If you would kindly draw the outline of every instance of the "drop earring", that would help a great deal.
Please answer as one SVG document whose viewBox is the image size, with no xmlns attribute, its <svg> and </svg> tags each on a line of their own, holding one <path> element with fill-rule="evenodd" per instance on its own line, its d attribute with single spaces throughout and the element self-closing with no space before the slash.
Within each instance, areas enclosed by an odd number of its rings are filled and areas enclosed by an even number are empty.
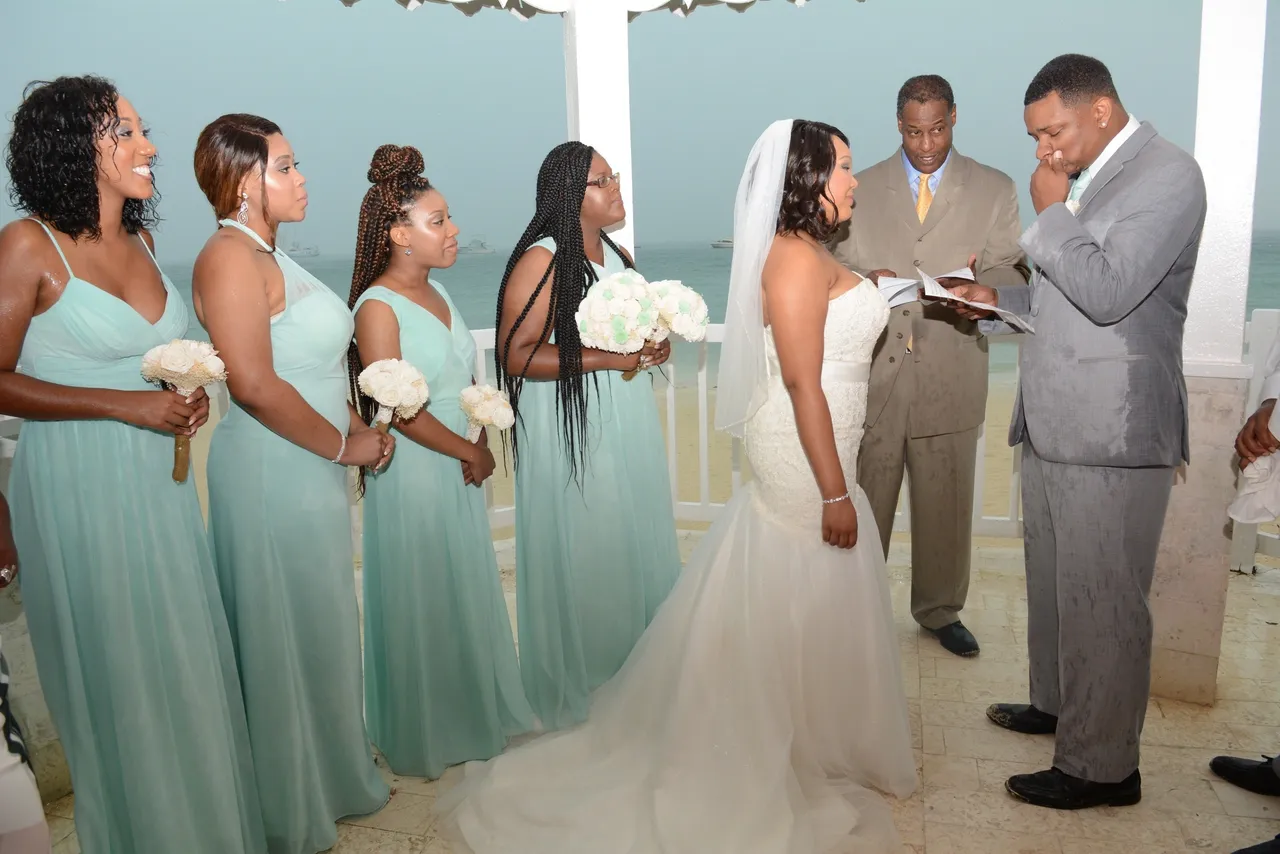
<svg viewBox="0 0 1280 854">
<path fill-rule="evenodd" d="M 247 199 L 247 193 L 242 192 L 241 196 L 242 200 L 238 210 L 236 221 L 242 225 L 247 225 L 249 220 L 249 215 Z"/>
<path fill-rule="evenodd" d="M 404 251 L 404 255 L 407 256 L 411 255 L 412 251 L 411 249 L 407 248 Z"/>
</svg>

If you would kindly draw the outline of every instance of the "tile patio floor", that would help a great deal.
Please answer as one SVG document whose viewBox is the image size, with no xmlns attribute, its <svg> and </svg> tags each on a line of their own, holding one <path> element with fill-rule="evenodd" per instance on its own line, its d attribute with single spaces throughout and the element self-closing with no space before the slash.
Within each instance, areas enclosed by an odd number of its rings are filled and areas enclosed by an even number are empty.
<svg viewBox="0 0 1280 854">
<path fill-rule="evenodd" d="M 930 637 L 920 635 L 908 615 L 909 575 L 907 541 L 896 542 L 889 563 L 922 786 L 915 796 L 894 806 L 906 854 L 1164 854 L 1168 852 L 1229 852 L 1280 834 L 1280 800 L 1250 795 L 1210 776 L 1207 761 L 1219 752 L 1248 756 L 1280 750 L 1280 569 L 1260 569 L 1257 576 L 1232 576 L 1219 679 L 1220 702 L 1213 709 L 1154 699 L 1148 710 L 1143 749 L 1144 801 L 1136 807 L 1063 814 L 1015 803 L 1002 791 L 1008 774 L 1047 767 L 1052 753 L 1052 740 L 1005 733 L 986 723 L 983 710 L 989 702 L 1026 699 L 1025 604 L 1020 540 L 978 540 L 969 603 L 962 618 L 982 642 L 982 655 L 969 661 L 950 656 Z M 391 776 L 397 793 L 381 813 L 340 825 L 335 854 L 445 854 L 450 848 L 434 834 L 435 783 Z M 79 853 L 73 825 L 74 795 L 47 806 L 58 854 Z M 497 544 L 509 601 L 514 614 L 512 543 Z M 682 531 L 682 546 L 687 554 L 699 534 Z"/>
</svg>

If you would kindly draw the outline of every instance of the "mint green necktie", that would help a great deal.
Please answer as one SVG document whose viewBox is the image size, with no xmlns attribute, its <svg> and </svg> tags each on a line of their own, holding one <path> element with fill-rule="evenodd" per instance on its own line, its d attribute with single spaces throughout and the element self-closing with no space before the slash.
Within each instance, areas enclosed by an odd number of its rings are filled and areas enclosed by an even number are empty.
<svg viewBox="0 0 1280 854">
<path fill-rule="evenodd" d="M 1085 168 L 1079 175 L 1070 188 L 1068 201 L 1079 201 L 1089 185 L 1091 178 L 1091 169 Z"/>
</svg>

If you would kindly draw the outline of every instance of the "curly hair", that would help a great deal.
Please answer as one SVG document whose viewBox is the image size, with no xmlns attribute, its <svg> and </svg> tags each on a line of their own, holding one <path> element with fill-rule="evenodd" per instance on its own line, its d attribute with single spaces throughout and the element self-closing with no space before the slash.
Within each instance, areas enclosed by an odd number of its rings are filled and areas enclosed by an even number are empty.
<svg viewBox="0 0 1280 854">
<path fill-rule="evenodd" d="M 98 140 L 106 136 L 118 142 L 118 90 L 112 82 L 96 75 L 64 76 L 50 81 L 34 81 L 25 88 L 22 102 L 13 116 L 13 130 L 4 159 L 10 177 L 9 196 L 14 207 L 76 240 L 86 236 L 93 240 L 101 239 Z M 135 234 L 158 224 L 159 193 L 153 193 L 149 199 L 126 199 L 121 222 L 128 233 Z"/>
<path fill-rule="evenodd" d="M 372 185 L 364 196 L 359 215 L 354 266 L 348 305 L 353 310 L 361 296 L 387 269 L 391 255 L 390 228 L 405 221 L 407 213 L 423 194 L 434 188 L 422 173 L 425 167 L 423 156 L 417 148 L 387 144 L 376 149 L 366 176 Z M 358 378 L 363 367 L 357 345 L 353 339 L 348 352 L 348 367 L 351 398 L 365 424 L 371 424 L 376 408 L 375 402 L 360 390 Z M 364 470 L 360 469 L 358 490 L 361 495 L 364 490 Z"/>
<path fill-rule="evenodd" d="M 837 205 L 828 193 L 828 183 L 836 167 L 836 151 L 833 138 L 838 138 L 848 146 L 848 138 L 842 131 L 828 124 L 804 120 L 794 120 L 792 129 L 782 201 L 778 219 L 777 231 L 781 234 L 807 233 L 820 243 L 827 243 L 839 227 L 838 221 L 827 216 L 822 203 L 824 199 L 835 209 Z"/>
<path fill-rule="evenodd" d="M 559 375 L 557 383 L 557 406 L 561 419 L 561 433 L 572 476 L 577 479 L 579 461 L 585 462 L 585 439 L 588 423 L 588 409 L 581 340 L 575 314 L 585 294 L 598 277 L 584 250 L 581 215 L 594 149 L 576 140 L 557 145 L 545 158 L 537 176 L 535 213 L 508 260 L 498 294 L 496 327 L 500 329 L 507 283 L 518 262 L 533 244 L 546 237 L 554 239 L 555 249 L 551 263 L 510 330 L 498 346 L 496 357 L 496 381 L 506 389 L 514 414 L 519 418 L 519 402 L 525 372 L 552 329 L 559 354 Z M 540 336 L 523 367 L 515 376 L 505 370 L 515 332 L 523 324 L 554 270 L 550 308 Z M 608 249 L 616 254 L 629 269 L 632 265 L 602 230 L 601 237 Z M 514 430 L 509 433 L 514 465 L 519 470 L 518 441 Z"/>
</svg>

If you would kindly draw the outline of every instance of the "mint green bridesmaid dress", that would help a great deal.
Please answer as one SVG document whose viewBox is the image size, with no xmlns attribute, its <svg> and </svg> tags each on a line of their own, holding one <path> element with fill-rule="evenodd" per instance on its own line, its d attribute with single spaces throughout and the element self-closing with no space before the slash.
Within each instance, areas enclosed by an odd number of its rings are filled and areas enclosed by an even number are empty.
<svg viewBox="0 0 1280 854">
<path fill-rule="evenodd" d="M 111 420 L 28 420 L 22 425 L 9 485 L 14 532 L 23 567 L 20 580 L 40 681 L 71 772 L 80 849 L 93 854 L 265 852 L 266 846 L 234 653 L 192 479 L 180 484 L 171 479 L 175 437 Z M 188 314 L 181 296 L 162 272 L 167 301 L 162 317 L 152 324 L 124 301 L 77 277 L 50 232 L 67 272 L 66 289 L 50 309 L 32 318 L 19 358 L 19 373 L 68 387 L 139 391 L 156 390 L 140 376 L 142 354 L 188 332 Z"/>
<path fill-rule="evenodd" d="M 651 377 L 645 372 L 626 382 L 617 371 L 601 371 L 586 376 L 589 418 L 585 468 L 580 467 L 575 484 L 561 436 L 555 382 L 526 380 L 519 401 L 519 464 L 516 474 L 516 557 L 519 652 L 525 691 L 544 728 L 559 729 L 585 720 L 591 692 L 616 674 L 679 576 L 681 563 L 677 542 L 665 447 Z M 606 246 L 605 266 L 594 265 L 599 278 L 625 270 L 622 259 Z M 554 252 L 554 241 L 546 239 L 536 244 Z"/>
<path fill-rule="evenodd" d="M 487 759 L 503 751 L 508 738 L 534 728 L 534 715 L 524 695 L 510 622 L 495 557 L 483 490 L 464 484 L 460 462 L 399 435 L 393 463 L 366 481 L 363 549 L 365 696 L 371 736 L 396 774 L 438 778 L 447 767 L 469 760 Z M 446 291 L 433 283 L 449 307 L 450 327 L 409 298 L 382 287 L 370 287 L 355 305 L 356 314 L 367 301 L 378 300 L 391 308 L 399 322 L 401 357 L 422 371 L 429 388 L 428 412 L 455 433 L 466 436 L 469 421 L 460 406 L 460 393 L 472 383 L 477 346 Z"/>
<path fill-rule="evenodd" d="M 374 812 L 388 800 L 390 790 L 375 765 L 363 718 L 361 659 L 346 469 L 322 458 L 269 430 L 233 401 L 229 413 L 214 429 L 208 462 L 209 526 L 218 576 L 236 648 L 269 848 L 272 854 L 310 854 L 330 848 L 336 841 L 335 819 Z M 349 310 L 337 295 L 277 248 L 273 253 L 285 281 L 285 308 L 271 323 L 273 363 L 277 375 L 295 388 L 307 403 L 345 435 L 349 427 L 346 357 L 354 326 Z M 270 252 L 259 236 L 230 219 L 220 224 L 241 229 Z"/>
</svg>

